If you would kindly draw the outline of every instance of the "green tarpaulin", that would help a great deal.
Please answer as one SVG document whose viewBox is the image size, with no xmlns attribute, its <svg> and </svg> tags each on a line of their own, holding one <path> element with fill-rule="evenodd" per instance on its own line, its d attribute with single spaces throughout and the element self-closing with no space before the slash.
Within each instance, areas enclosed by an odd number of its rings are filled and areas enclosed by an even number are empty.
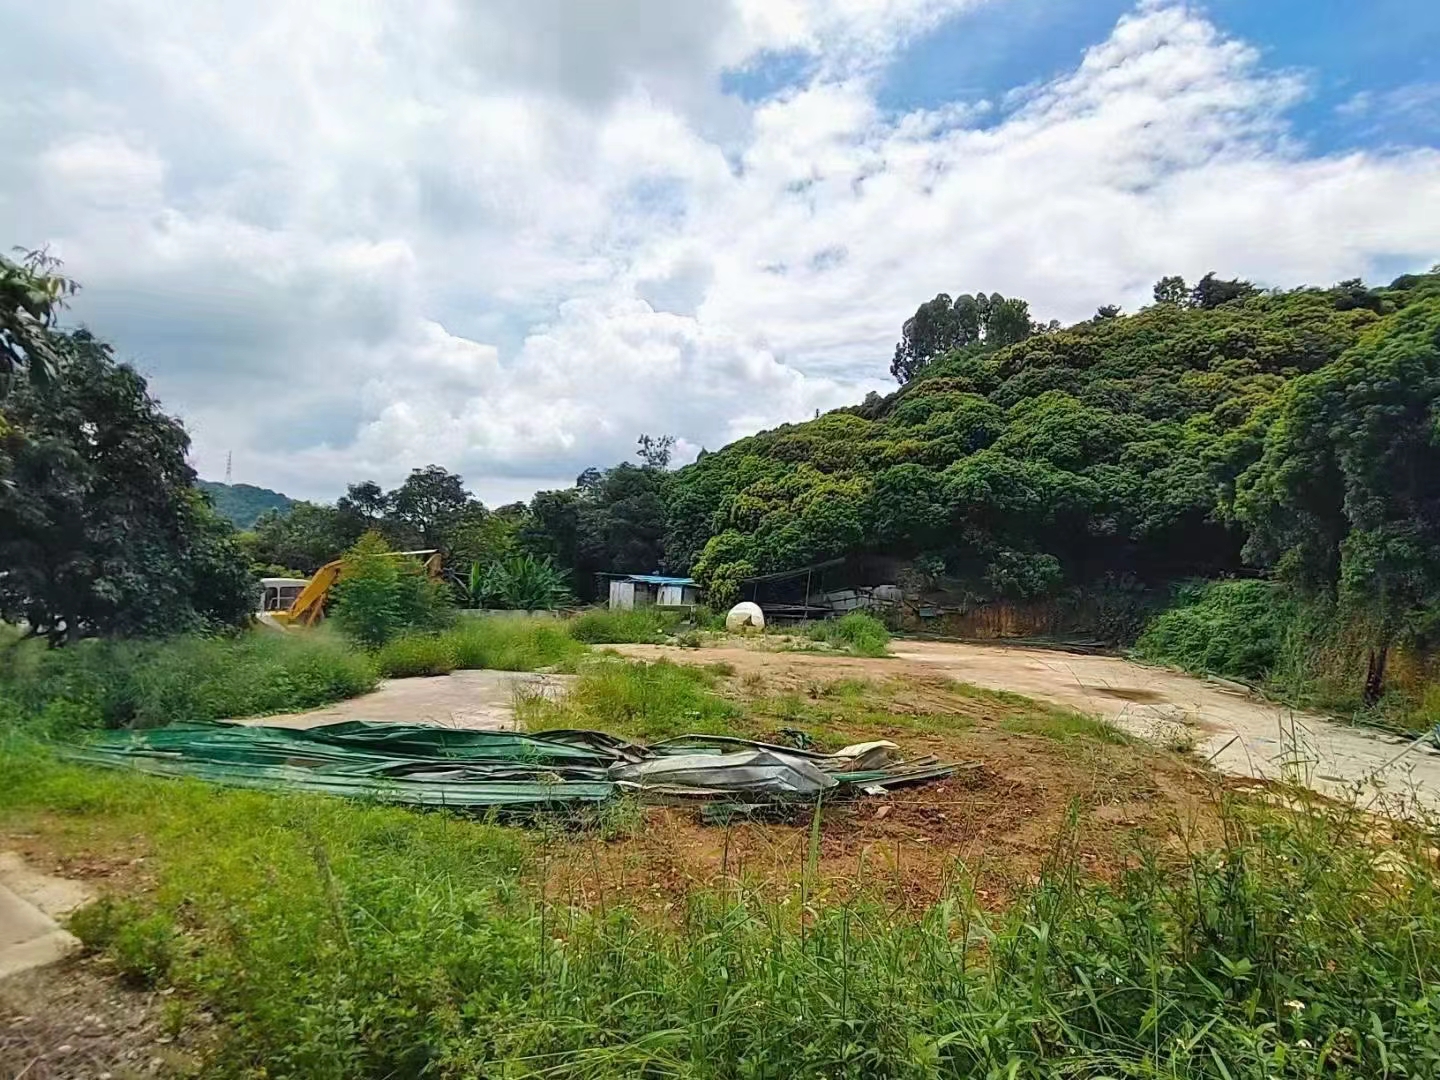
<svg viewBox="0 0 1440 1080">
<path fill-rule="evenodd" d="M 550 807 L 603 802 L 627 791 L 649 796 L 757 800 L 806 799 L 942 778 L 955 769 L 928 759 L 907 763 L 890 759 L 877 768 L 875 743 L 833 756 L 739 739 L 692 735 L 645 747 L 596 731 L 569 730 L 527 733 L 349 721 L 304 729 L 227 723 L 180 724 L 158 729 L 108 733 L 86 744 L 67 748 L 64 755 L 78 762 L 245 787 L 334 794 L 422 806 L 472 810 L 494 807 Z"/>
</svg>

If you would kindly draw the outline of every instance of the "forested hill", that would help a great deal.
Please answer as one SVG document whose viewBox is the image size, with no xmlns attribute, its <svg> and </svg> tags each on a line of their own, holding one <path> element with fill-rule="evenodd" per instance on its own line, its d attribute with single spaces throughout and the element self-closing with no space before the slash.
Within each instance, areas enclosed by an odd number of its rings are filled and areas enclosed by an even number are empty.
<svg viewBox="0 0 1440 1080">
<path fill-rule="evenodd" d="M 294 504 L 290 498 L 276 491 L 247 484 L 228 484 L 212 481 L 198 480 L 195 485 L 210 497 L 217 512 L 241 530 L 251 529 L 262 513 L 273 509 L 283 513 L 289 510 Z"/>
<path fill-rule="evenodd" d="M 690 569 L 721 598 L 749 574 L 797 567 L 845 553 L 877 551 L 915 557 L 922 568 L 970 581 L 980 595 L 1030 598 L 1116 574 L 1150 582 L 1257 567 L 1292 571 L 1297 580 L 1337 585 L 1344 546 L 1362 528 L 1372 541 L 1370 569 L 1394 558 L 1392 586 L 1424 592 L 1440 572 L 1416 576 L 1398 565 L 1436 560 L 1439 484 L 1432 410 L 1440 374 L 1440 276 L 1432 272 L 1371 290 L 1358 282 L 1273 294 L 1209 277 L 1192 290 L 1173 277 L 1156 285 L 1156 303 L 1131 316 L 1104 308 L 1090 321 L 1064 329 L 1034 325 L 999 348 L 984 325 L 985 308 L 1014 313 L 1014 301 L 939 297 L 907 321 L 893 370 L 904 382 L 896 393 L 738 441 L 671 475 L 666 493 L 665 559 L 671 569 Z M 1395 599 L 1407 611 L 1421 600 L 1418 594 Z"/>
</svg>

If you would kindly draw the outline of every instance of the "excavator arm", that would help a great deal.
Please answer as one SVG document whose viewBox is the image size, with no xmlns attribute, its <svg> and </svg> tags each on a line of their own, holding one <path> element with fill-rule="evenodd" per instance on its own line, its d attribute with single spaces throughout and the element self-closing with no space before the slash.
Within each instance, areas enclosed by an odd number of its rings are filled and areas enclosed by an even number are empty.
<svg viewBox="0 0 1440 1080">
<path fill-rule="evenodd" d="M 324 616 L 326 603 L 332 588 L 340 576 L 343 560 L 337 559 L 326 564 L 319 569 L 286 610 L 272 613 L 275 622 L 287 627 L 296 626 L 313 626 Z M 439 578 L 442 568 L 442 557 L 439 551 L 433 550 L 386 553 L 396 557 L 412 557 L 421 559 L 428 575 L 432 578 Z"/>
</svg>

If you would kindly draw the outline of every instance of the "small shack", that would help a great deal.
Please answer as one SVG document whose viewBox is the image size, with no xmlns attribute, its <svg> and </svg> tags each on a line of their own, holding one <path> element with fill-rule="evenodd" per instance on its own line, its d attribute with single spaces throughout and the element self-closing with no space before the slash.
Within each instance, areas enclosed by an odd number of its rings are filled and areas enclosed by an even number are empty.
<svg viewBox="0 0 1440 1080">
<path fill-rule="evenodd" d="M 610 575 L 608 590 L 608 607 L 614 610 L 627 610 L 650 607 L 671 608 L 694 608 L 699 603 L 699 588 L 694 579 L 686 577 L 674 577 L 655 574 Z"/>
</svg>

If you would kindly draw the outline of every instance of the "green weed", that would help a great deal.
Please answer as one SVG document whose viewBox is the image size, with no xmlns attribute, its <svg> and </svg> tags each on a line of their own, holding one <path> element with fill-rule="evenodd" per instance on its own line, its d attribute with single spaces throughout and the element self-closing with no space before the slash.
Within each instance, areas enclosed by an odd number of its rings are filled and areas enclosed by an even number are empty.
<svg viewBox="0 0 1440 1080">
<path fill-rule="evenodd" d="M 1163 1077 L 1190 1080 L 1434 1075 L 1440 1060 L 1440 894 L 1422 836 L 1377 856 L 1364 815 L 1328 806 L 1300 814 L 1240 802 L 1226 805 L 1223 847 L 1160 858 L 1141 849 L 1132 868 L 1108 883 L 1087 876 L 1072 831 L 1059 835 L 1039 881 L 1004 912 L 977 908 L 963 867 L 945 900 L 916 915 L 868 900 L 862 866 L 853 898 L 839 904 L 802 890 L 802 903 L 765 902 L 740 889 L 697 889 L 671 919 L 643 918 L 613 889 L 585 908 L 556 903 L 525 872 L 548 856 L 545 838 L 445 816 L 79 770 L 10 746 L 0 765 L 0 818 L 10 827 L 37 827 L 58 813 L 64 841 L 91 850 L 144 834 L 155 886 L 142 903 L 123 900 L 71 922 L 88 942 L 146 978 L 169 984 L 219 1018 L 205 1076 L 335 1079 L 426 1076 L 735 1078 L 904 1077 Z M 824 833 L 816 821 L 795 879 L 807 882 Z"/>
<path fill-rule="evenodd" d="M 305 710 L 372 690 L 378 676 L 374 661 L 335 636 L 319 630 L 282 634 L 262 630 L 216 638 L 193 636 L 160 641 L 90 640 L 51 650 L 38 641 L 0 650 L 0 693 L 42 729 L 58 734 L 89 726 L 148 727 L 183 721 L 211 720 Z"/>
<path fill-rule="evenodd" d="M 574 727 L 595 728 L 651 742 L 688 733 L 740 734 L 741 712 L 737 706 L 713 692 L 715 675 L 699 667 L 660 660 L 650 664 L 620 660 L 598 659 L 584 665 L 576 682 L 560 702 L 537 696 L 517 702 L 517 716 L 528 730 Z"/>
<path fill-rule="evenodd" d="M 1115 745 L 1130 745 L 1135 743 L 1135 739 L 1108 721 L 1065 709 L 1046 707 L 1039 707 L 1016 716 L 1009 717 L 1001 721 L 1002 730 L 1012 733 L 1038 735 L 1059 741 L 1085 739 Z"/>
<path fill-rule="evenodd" d="M 541 668 L 571 666 L 587 650 L 567 633 L 561 621 L 539 617 L 499 615 L 481 618 L 466 618 L 444 636 L 456 651 L 457 667 L 517 671 L 533 671 Z"/>
<path fill-rule="evenodd" d="M 459 666 L 458 654 L 448 635 L 409 634 L 389 640 L 375 652 L 375 662 L 382 675 L 387 678 L 445 675 Z"/>
<path fill-rule="evenodd" d="M 646 643 L 660 642 L 679 625 L 683 617 L 679 612 L 648 608 L 627 610 L 591 609 L 583 612 L 568 621 L 566 628 L 575 640 L 591 644 Z"/>
<path fill-rule="evenodd" d="M 805 633 L 810 641 L 823 642 L 861 656 L 878 657 L 887 655 L 890 634 L 882 622 L 874 617 L 862 612 L 852 612 L 837 620 L 827 620 L 810 624 Z"/>
</svg>

